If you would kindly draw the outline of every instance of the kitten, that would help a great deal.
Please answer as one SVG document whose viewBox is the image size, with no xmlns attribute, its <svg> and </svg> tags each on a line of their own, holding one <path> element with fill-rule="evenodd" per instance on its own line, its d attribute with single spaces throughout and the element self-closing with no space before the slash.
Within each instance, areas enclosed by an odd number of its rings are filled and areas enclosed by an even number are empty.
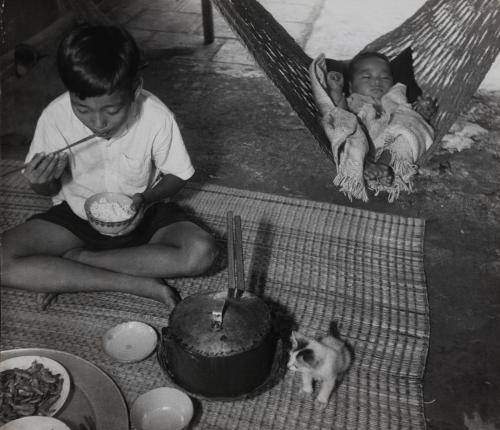
<svg viewBox="0 0 500 430">
<path fill-rule="evenodd" d="M 302 376 L 303 385 L 302 390 L 307 393 L 313 393 L 313 380 L 321 381 L 321 388 L 316 398 L 320 407 L 325 407 L 331 394 L 335 387 L 337 381 L 349 368 L 352 360 L 351 353 L 344 342 L 332 336 L 323 337 L 319 341 L 305 336 L 297 332 L 292 332 L 291 336 L 292 348 L 288 365 L 289 369 L 300 372 Z"/>
</svg>

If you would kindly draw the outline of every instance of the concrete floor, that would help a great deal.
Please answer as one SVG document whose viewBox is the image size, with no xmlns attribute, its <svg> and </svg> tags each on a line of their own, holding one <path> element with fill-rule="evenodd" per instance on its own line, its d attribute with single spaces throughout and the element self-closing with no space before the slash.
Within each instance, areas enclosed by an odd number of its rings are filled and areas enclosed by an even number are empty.
<svg viewBox="0 0 500 430">
<path fill-rule="evenodd" d="M 500 95 L 478 93 L 464 117 L 488 129 L 488 133 L 476 140 L 473 149 L 456 154 L 439 151 L 420 174 L 414 195 L 404 195 L 396 204 L 388 204 L 383 198 L 375 197 L 368 204 L 352 203 L 336 191 L 332 183 L 334 168 L 283 97 L 257 67 L 219 15 L 215 15 L 216 40 L 210 45 L 204 45 L 199 0 L 103 0 L 100 5 L 110 19 L 127 26 L 142 46 L 148 65 L 144 70 L 145 87 L 161 97 L 175 113 L 197 170 L 194 180 L 357 207 L 426 219 L 425 260 L 431 318 L 431 342 L 424 383 L 424 395 L 428 428 L 439 430 L 500 430 L 500 338 L 497 334 L 500 321 L 500 192 L 498 182 L 500 171 Z M 54 66 L 53 53 L 61 31 L 58 27 L 37 39 L 47 56 L 21 80 L 6 72 L 2 79 L 3 94 L 1 156 L 5 158 L 23 158 L 37 118 L 42 108 L 63 90 Z M 303 47 L 307 41 L 323 0 L 265 0 L 265 4 Z"/>
</svg>

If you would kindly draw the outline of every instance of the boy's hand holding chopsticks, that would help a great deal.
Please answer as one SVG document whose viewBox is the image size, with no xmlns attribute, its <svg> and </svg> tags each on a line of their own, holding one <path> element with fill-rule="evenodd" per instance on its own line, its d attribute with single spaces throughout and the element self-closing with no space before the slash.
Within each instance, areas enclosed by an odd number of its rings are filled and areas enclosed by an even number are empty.
<svg viewBox="0 0 500 430">
<path fill-rule="evenodd" d="M 50 183 L 60 178 L 65 169 L 68 164 L 68 156 L 66 152 L 61 152 L 56 154 L 51 153 L 51 154 L 38 153 L 27 163 L 23 174 L 30 183 L 31 184 L 45 184 Z"/>
<path fill-rule="evenodd" d="M 91 134 L 79 140 L 61 148 L 49 154 L 45 154 L 41 153 L 36 154 L 31 161 L 19 167 L 10 170 L 6 172 L 2 172 L 0 175 L 1 177 L 10 175 L 11 174 L 27 168 L 30 164 L 33 170 L 37 167 L 38 164 L 48 157 L 53 157 L 47 159 L 52 162 L 54 159 L 59 162 L 62 161 L 60 157 L 56 158 L 56 156 L 60 156 L 62 152 L 64 152 L 69 149 L 75 146 L 85 142 L 97 136 L 95 134 Z M 61 169 L 61 175 L 63 170 L 64 172 L 64 168 Z M 63 156 L 67 157 L 66 152 Z M 66 161 L 62 160 L 67 164 L 67 159 Z M 37 160 L 34 159 L 38 156 Z M 25 176 L 27 177 L 25 171 Z"/>
</svg>

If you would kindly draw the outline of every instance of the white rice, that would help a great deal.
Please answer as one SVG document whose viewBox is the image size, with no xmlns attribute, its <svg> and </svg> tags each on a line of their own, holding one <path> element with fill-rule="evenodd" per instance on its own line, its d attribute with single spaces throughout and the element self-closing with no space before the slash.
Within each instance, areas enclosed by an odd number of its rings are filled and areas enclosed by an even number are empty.
<svg viewBox="0 0 500 430">
<path fill-rule="evenodd" d="M 125 205 L 115 202 L 111 202 L 102 197 L 97 201 L 93 202 L 90 206 L 90 211 L 92 216 L 104 222 L 116 222 L 123 221 L 131 217 L 134 213 L 134 212 L 129 205 Z"/>
</svg>

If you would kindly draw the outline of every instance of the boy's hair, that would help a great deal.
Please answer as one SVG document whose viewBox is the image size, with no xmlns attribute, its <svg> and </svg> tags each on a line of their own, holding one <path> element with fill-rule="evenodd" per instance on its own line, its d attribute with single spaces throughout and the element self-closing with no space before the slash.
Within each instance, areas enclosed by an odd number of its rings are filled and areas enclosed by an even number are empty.
<svg viewBox="0 0 500 430">
<path fill-rule="evenodd" d="M 390 60 L 387 56 L 379 52 L 375 51 L 366 51 L 358 54 L 350 61 L 347 70 L 347 78 L 349 82 L 352 80 L 357 64 L 361 61 L 367 58 L 379 58 L 386 62 L 390 69 L 392 76 L 393 72 Z"/>
<path fill-rule="evenodd" d="M 85 24 L 77 27 L 70 31 L 59 45 L 57 56 L 58 70 L 61 78 L 69 92 L 74 93 L 82 99 L 110 94 L 117 90 L 127 90 L 132 91 L 138 72 L 140 60 L 140 54 L 136 43 L 132 36 L 125 30 L 116 26 L 94 25 Z"/>
</svg>

